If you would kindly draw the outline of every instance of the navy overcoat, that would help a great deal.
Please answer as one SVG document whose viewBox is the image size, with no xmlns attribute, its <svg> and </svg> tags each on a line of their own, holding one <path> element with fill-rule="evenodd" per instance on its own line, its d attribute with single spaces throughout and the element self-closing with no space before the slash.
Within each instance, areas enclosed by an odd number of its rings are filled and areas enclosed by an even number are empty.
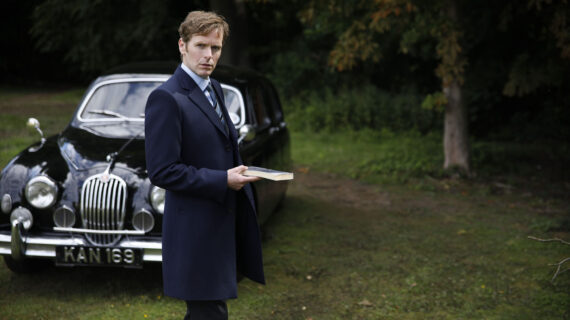
<svg viewBox="0 0 570 320">
<path fill-rule="evenodd" d="M 256 282 L 264 283 L 260 237 L 251 186 L 247 185 L 237 193 L 227 187 L 227 170 L 242 164 L 237 145 L 237 133 L 231 121 L 227 121 L 229 132 L 225 130 L 216 113 L 204 94 L 188 74 L 179 66 L 172 77 L 150 94 L 145 111 L 145 140 L 147 171 L 151 182 L 167 191 L 163 221 L 162 252 L 163 283 L 165 295 L 184 300 L 223 300 L 237 297 L 237 271 Z M 212 84 L 225 118 L 230 120 L 224 103 L 222 88 L 218 82 L 212 79 Z"/>
</svg>

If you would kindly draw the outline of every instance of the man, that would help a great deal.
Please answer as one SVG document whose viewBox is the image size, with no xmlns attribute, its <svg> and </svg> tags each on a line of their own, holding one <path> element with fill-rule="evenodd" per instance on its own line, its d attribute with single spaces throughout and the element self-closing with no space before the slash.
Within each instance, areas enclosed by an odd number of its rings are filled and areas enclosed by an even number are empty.
<svg viewBox="0 0 570 320">
<path fill-rule="evenodd" d="M 210 77 L 221 55 L 223 44 L 229 33 L 229 27 L 222 17 L 210 12 L 196 11 L 189 13 L 178 29 L 180 37 L 178 44 L 182 63 L 175 71 L 173 76 L 151 94 L 148 99 L 145 114 L 145 139 L 147 170 L 152 184 L 166 189 L 166 200 L 163 221 L 163 238 L 162 243 L 164 291 L 166 295 L 185 300 L 187 304 L 187 313 L 185 319 L 227 319 L 227 309 L 225 300 L 237 297 L 237 271 L 258 283 L 264 283 L 260 237 L 250 183 L 259 179 L 240 175 L 246 169 L 238 153 L 237 134 L 224 105 L 224 97 L 220 84 Z"/>
</svg>

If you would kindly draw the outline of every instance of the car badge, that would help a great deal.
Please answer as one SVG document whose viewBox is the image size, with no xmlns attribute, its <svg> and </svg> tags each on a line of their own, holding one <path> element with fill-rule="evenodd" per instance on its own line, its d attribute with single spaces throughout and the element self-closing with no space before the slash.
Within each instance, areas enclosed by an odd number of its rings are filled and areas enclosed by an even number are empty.
<svg viewBox="0 0 570 320">
<path fill-rule="evenodd" d="M 99 179 L 102 183 L 106 183 L 109 182 L 110 178 L 110 173 L 111 165 L 113 164 L 109 164 L 109 165 L 105 170 L 100 176 Z"/>
<path fill-rule="evenodd" d="M 100 182 L 106 183 L 110 180 L 110 176 L 108 172 L 106 170 L 101 176 L 100 180 L 102 181 Z"/>
</svg>

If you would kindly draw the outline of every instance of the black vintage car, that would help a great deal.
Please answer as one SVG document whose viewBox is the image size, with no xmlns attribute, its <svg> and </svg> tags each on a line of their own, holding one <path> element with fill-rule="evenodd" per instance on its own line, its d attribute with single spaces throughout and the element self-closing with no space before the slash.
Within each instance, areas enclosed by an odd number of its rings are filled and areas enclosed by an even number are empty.
<svg viewBox="0 0 570 320">
<path fill-rule="evenodd" d="M 99 77 L 88 88 L 69 124 L 61 133 L 44 139 L 23 151 L 9 162 L 0 174 L 0 252 L 9 268 L 16 273 L 34 271 L 40 262 L 54 261 L 56 265 L 73 266 L 101 265 L 106 266 L 141 267 L 148 262 L 161 262 L 161 225 L 164 206 L 164 190 L 152 185 L 147 176 L 144 149 L 144 109 L 148 95 L 171 75 L 162 73 L 131 73 L 112 73 Z M 228 110 L 232 121 L 239 133 L 240 152 L 245 164 L 282 170 L 290 170 L 289 135 L 276 91 L 268 80 L 251 72 L 220 66 L 213 75 L 222 85 Z M 287 183 L 262 180 L 253 184 L 259 220 L 261 224 L 283 199 L 287 188 Z M 36 127 L 41 134 L 38 121 L 31 118 L 28 124 Z"/>
</svg>

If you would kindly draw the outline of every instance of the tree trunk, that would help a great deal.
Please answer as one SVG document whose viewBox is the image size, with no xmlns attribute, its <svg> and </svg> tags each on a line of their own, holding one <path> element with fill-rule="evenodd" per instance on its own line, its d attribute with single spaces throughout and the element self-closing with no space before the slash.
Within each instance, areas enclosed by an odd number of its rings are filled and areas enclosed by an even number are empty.
<svg viewBox="0 0 570 320">
<path fill-rule="evenodd" d="M 448 101 L 445 112 L 444 127 L 444 152 L 445 158 L 444 165 L 444 169 L 449 169 L 456 168 L 468 175 L 470 174 L 470 162 L 468 134 L 467 112 L 462 100 L 461 91 L 461 87 L 456 79 L 447 87 L 443 89 L 445 95 Z"/>
<path fill-rule="evenodd" d="M 243 0 L 234 0 L 230 1 L 226 0 L 210 0 L 210 6 L 213 11 L 223 16 L 224 16 L 230 27 L 230 36 L 227 41 L 223 46 L 222 55 L 220 59 L 220 64 L 246 67 L 250 67 L 248 47 L 247 15 L 245 5 Z"/>
</svg>

